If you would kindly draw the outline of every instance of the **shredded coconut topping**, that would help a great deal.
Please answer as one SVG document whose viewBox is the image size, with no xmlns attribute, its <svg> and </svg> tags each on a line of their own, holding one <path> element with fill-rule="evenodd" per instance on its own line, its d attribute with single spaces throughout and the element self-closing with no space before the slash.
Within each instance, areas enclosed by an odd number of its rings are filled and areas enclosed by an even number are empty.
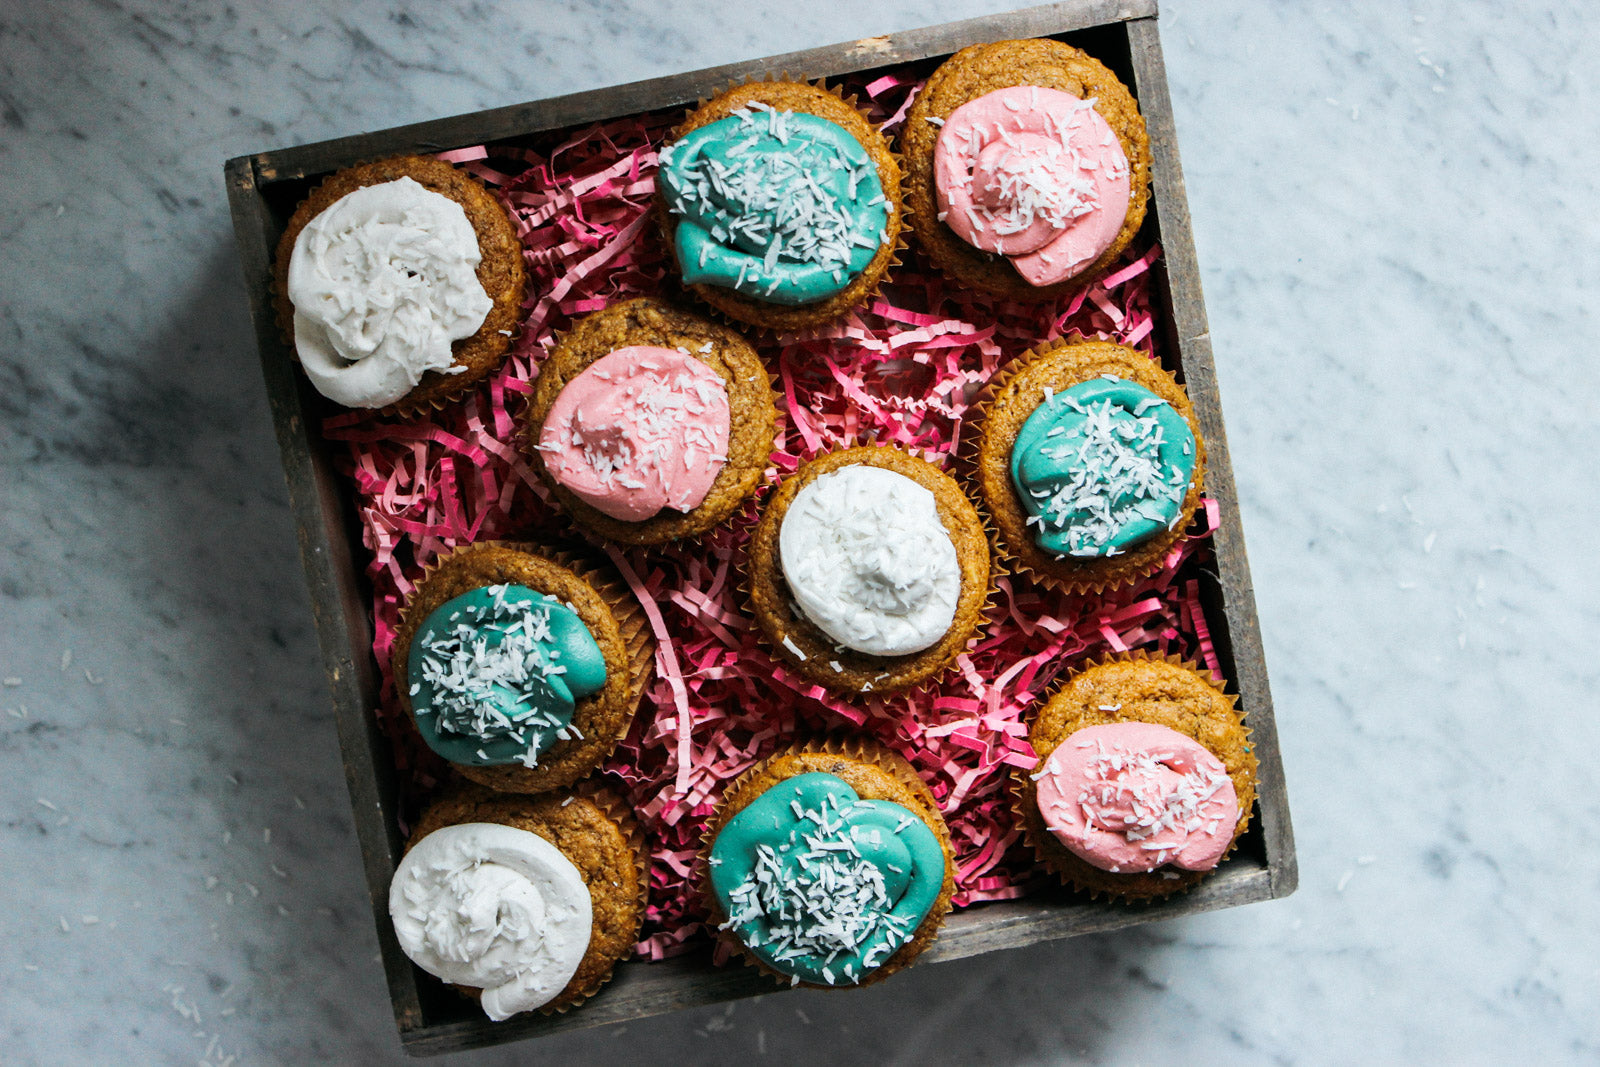
<svg viewBox="0 0 1600 1067">
<path fill-rule="evenodd" d="M 1053 284 L 1089 264 L 1107 248 L 1121 226 L 1128 206 L 1129 174 L 1127 159 L 1113 133 L 1107 142 L 1101 136 L 1111 130 L 1095 109 L 1095 99 L 1083 100 L 1061 91 L 1030 86 L 1000 89 L 967 102 L 953 112 L 936 141 L 934 168 L 939 205 L 955 234 L 982 251 L 1008 256 L 1024 279 L 1035 285 Z"/>
<path fill-rule="evenodd" d="M 485 610 L 471 604 L 451 617 L 454 625 L 418 645 L 423 654 L 420 665 L 424 683 L 432 689 L 431 704 L 415 709 L 418 715 L 433 714 L 437 730 L 489 742 L 510 737 L 521 743 L 538 740 L 546 730 L 565 737 L 568 724 L 525 699 L 514 703 L 506 699 L 507 690 L 519 695 L 548 688 L 543 680 L 565 673 L 566 668 L 550 658 L 541 642 L 551 641 L 550 605 L 559 603 L 555 598 L 507 600 L 505 584 L 486 588 L 494 601 Z"/>
<path fill-rule="evenodd" d="M 776 849 L 764 844 L 757 846 L 757 861 L 749 877 L 731 891 L 729 917 L 721 929 L 741 928 L 751 944 L 764 944 L 773 958 L 780 961 L 808 955 L 831 965 L 839 955 L 854 954 L 877 936 L 883 939 L 862 961 L 868 970 L 880 965 L 910 938 L 915 926 L 908 918 L 891 914 L 895 901 L 889 897 L 882 870 L 862 856 L 856 842 L 858 829 L 849 826 L 841 816 L 834 796 L 825 795 L 819 809 L 801 809 L 795 801 L 796 816 L 810 829 L 796 835 L 804 849 L 788 864 Z M 858 980 L 848 963 L 837 976 L 828 966 L 821 970 L 828 985 Z"/>
<path fill-rule="evenodd" d="M 1068 555 L 1102 555 L 1115 536 L 1130 522 L 1144 517 L 1163 522 L 1173 506 L 1182 502 L 1189 480 L 1181 469 L 1161 463 L 1160 450 L 1165 434 L 1156 417 L 1128 412 L 1109 399 L 1074 406 L 1084 417 L 1073 426 L 1056 428 L 1039 450 L 1044 457 L 1069 462 L 1070 475 L 1058 485 L 1031 490 L 1039 512 L 1029 520 L 1059 531 L 1069 531 Z"/>
<path fill-rule="evenodd" d="M 538 443 L 548 470 L 566 488 L 608 516 L 626 521 L 643 521 L 668 508 L 687 513 L 702 503 L 726 461 L 731 429 L 730 408 L 726 386 L 714 370 L 685 351 L 648 346 L 627 346 L 606 354 L 565 385 L 547 415 Z"/>
<path fill-rule="evenodd" d="M 807 618 L 844 647 L 875 655 L 904 655 L 924 649 L 941 638 L 952 623 L 960 593 L 961 573 L 954 546 L 940 519 L 933 494 L 904 475 L 878 467 L 853 465 L 822 475 L 799 492 L 784 517 L 779 536 L 780 558 L 787 585 Z"/>
<path fill-rule="evenodd" d="M 859 251 L 877 249 L 885 235 L 880 233 L 881 212 L 861 212 L 885 203 L 876 167 L 863 151 L 848 157 L 842 146 L 809 125 L 795 122 L 796 114 L 755 102 L 719 122 L 736 122 L 735 130 L 694 150 L 663 153 L 663 179 L 670 189 L 672 210 L 706 229 L 715 244 L 746 253 L 752 258 L 742 264 L 735 288 L 772 293 L 791 278 L 784 267 L 806 264 L 843 277 L 863 267 Z M 826 121 L 806 116 L 809 124 Z"/>
<path fill-rule="evenodd" d="M 1106 750 L 1104 742 L 1097 742 L 1097 755 L 1088 764 L 1077 799 L 1092 826 L 1121 834 L 1128 843 L 1141 843 L 1149 850 L 1172 851 L 1171 843 L 1148 841 L 1163 830 L 1180 829 L 1187 835 L 1216 822 L 1207 812 L 1207 804 L 1228 779 L 1221 770 L 1199 764 L 1176 778 L 1170 773 L 1175 753 L 1158 751 L 1119 752 Z"/>
<path fill-rule="evenodd" d="M 1213 868 L 1232 839 L 1239 812 L 1234 786 L 1221 761 L 1193 739 L 1168 728 L 1144 722 L 1123 722 L 1082 728 L 1051 752 L 1036 778 L 1039 809 L 1051 831 L 1070 850 L 1090 864 L 1111 871 L 1150 871 L 1170 863 L 1186 870 Z"/>
</svg>

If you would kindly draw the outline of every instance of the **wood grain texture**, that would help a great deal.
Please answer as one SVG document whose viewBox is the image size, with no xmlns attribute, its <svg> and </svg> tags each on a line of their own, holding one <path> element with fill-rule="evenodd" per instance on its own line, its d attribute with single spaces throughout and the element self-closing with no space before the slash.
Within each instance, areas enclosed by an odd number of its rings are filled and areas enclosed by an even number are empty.
<svg viewBox="0 0 1600 1067">
<path fill-rule="evenodd" d="M 404 1046 L 416 1055 L 443 1053 L 606 1024 L 773 991 L 770 982 L 746 967 L 711 968 L 703 953 L 657 963 L 629 962 L 618 967 L 616 980 L 578 1012 L 493 1024 L 416 972 L 400 951 L 387 916 L 387 886 L 400 852 L 394 774 L 387 745 L 371 713 L 379 690 L 366 605 L 369 592 L 352 555 L 359 542 L 351 501 L 331 468 L 328 448 L 308 427 L 322 409 L 278 334 L 270 304 L 270 251 L 308 180 L 370 158 L 404 152 L 427 152 L 529 135 L 620 115 L 691 103 L 735 80 L 768 74 L 821 78 L 947 55 L 970 43 L 1031 36 L 1072 37 L 1094 27 L 1102 58 L 1133 90 L 1150 131 L 1153 195 L 1143 234 L 1165 248 L 1151 275 L 1162 351 L 1178 355 L 1170 367 L 1185 383 L 1208 447 L 1208 492 L 1219 501 L 1221 524 L 1215 536 L 1217 575 L 1201 574 L 1201 596 L 1224 672 L 1237 689 L 1259 757 L 1259 823 L 1213 877 L 1179 897 L 1144 906 L 1088 902 L 1055 890 L 1018 901 L 975 906 L 953 915 L 918 965 L 1281 897 L 1296 888 L 1297 868 L 1271 700 L 1223 423 L 1152 0 L 1071 0 L 1061 3 L 450 118 L 229 160 L 226 173 L 238 245 L 330 690 L 385 972 Z"/>
<path fill-rule="evenodd" d="M 769 75 L 783 75 L 798 80 L 811 80 L 949 54 L 964 44 L 1003 38 L 1054 35 L 1156 14 L 1156 0 L 1069 0 L 995 16 L 989 16 L 752 60 L 661 78 L 641 81 L 299 146 L 249 156 L 262 183 L 317 175 L 372 158 L 405 153 L 429 153 L 672 106 L 693 104 L 738 81 Z"/>
<path fill-rule="evenodd" d="M 618 966 L 613 982 L 578 1011 L 559 1016 L 518 1018 L 494 1025 L 466 1016 L 402 1034 L 407 1051 L 419 1055 L 431 1055 L 608 1024 L 757 995 L 781 994 L 769 980 L 747 966 L 710 967 L 708 951 L 654 963 L 632 962 Z M 1230 862 L 1194 891 L 1156 905 L 1140 906 L 1105 903 L 1083 903 L 1065 894 L 1040 896 L 1021 901 L 981 905 L 950 915 L 939 937 L 917 962 L 919 967 L 1027 945 L 1180 917 L 1270 899 L 1269 871 L 1253 864 Z"/>
<path fill-rule="evenodd" d="M 1214 628 L 1220 656 L 1226 645 L 1233 668 L 1224 673 L 1236 684 L 1260 764 L 1261 822 L 1273 868 L 1273 896 L 1290 894 L 1298 881 L 1285 783 L 1235 483 L 1228 448 L 1170 100 L 1155 17 L 1127 22 L 1135 92 L 1146 116 L 1152 147 L 1152 181 L 1165 282 L 1159 294 L 1171 313 L 1158 317 L 1174 333 L 1186 386 L 1206 439 L 1210 460 L 1207 492 L 1218 501 L 1220 520 L 1214 538 L 1223 626 Z"/>
<path fill-rule="evenodd" d="M 371 654 L 372 636 L 366 605 L 370 595 L 352 553 L 360 542 L 352 505 L 341 486 L 325 444 L 308 430 L 306 410 L 314 402 L 310 388 L 278 331 L 271 300 L 270 253 L 284 225 L 270 213 L 247 159 L 234 159 L 225 170 L 237 242 L 275 430 L 277 435 L 324 669 L 333 698 L 334 717 L 372 907 L 377 918 L 380 951 L 399 1027 L 420 1025 L 423 1017 L 413 969 L 401 950 L 387 917 L 387 886 L 403 847 L 395 812 L 395 776 L 388 745 L 369 710 L 377 706 L 378 673 Z"/>
</svg>

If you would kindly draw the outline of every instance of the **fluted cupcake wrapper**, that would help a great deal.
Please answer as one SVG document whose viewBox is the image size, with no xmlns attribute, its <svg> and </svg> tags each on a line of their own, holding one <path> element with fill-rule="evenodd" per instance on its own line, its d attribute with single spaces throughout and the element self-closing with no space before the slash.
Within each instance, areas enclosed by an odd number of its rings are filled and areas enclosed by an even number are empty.
<svg viewBox="0 0 1600 1067">
<path fill-rule="evenodd" d="M 1139 903 L 1162 899 L 1194 888 L 1212 872 L 1161 868 L 1148 872 L 1113 873 L 1097 869 L 1071 853 L 1046 827 L 1038 809 L 1034 775 L 1042 768 L 1047 757 L 1041 757 L 1031 770 L 1012 769 L 1011 807 L 1024 838 L 1040 867 L 1050 873 L 1060 884 L 1095 899 Z M 1036 706 L 1029 723 L 1035 722 L 1039 710 L 1078 675 L 1090 669 L 1116 662 L 1162 662 L 1185 670 L 1227 698 L 1234 711 L 1243 739 L 1247 742 L 1251 732 L 1237 711 L 1237 700 L 1202 667 L 1177 655 L 1154 655 L 1141 649 L 1122 653 L 1108 653 L 1081 664 Z M 1253 816 L 1254 798 L 1252 790 L 1250 804 L 1241 804 L 1241 815 L 1232 838 L 1218 866 L 1234 853 Z M 1245 769 L 1253 788 L 1255 770 L 1253 754 Z M 1116 721 L 1140 722 L 1130 717 Z M 1058 742 L 1072 735 L 1070 730 Z"/>
<path fill-rule="evenodd" d="M 476 389 L 501 367 L 513 349 L 524 325 L 523 302 L 526 297 L 527 275 L 521 244 L 509 209 L 499 196 L 472 175 L 439 159 L 422 156 L 390 156 L 366 160 L 328 176 L 307 195 L 290 220 L 276 250 L 270 290 L 280 336 L 294 352 L 293 306 L 287 291 L 288 260 L 296 236 L 317 214 L 353 190 L 407 176 L 449 175 L 449 182 L 464 182 L 498 207 L 506 229 L 499 237 L 510 241 L 511 249 L 490 252 L 505 260 L 494 264 L 487 255 L 484 262 L 504 268 L 513 277 L 507 292 L 495 298 L 485 321 L 473 335 L 455 342 L 456 366 L 470 367 L 462 374 L 427 373 L 414 389 L 390 405 L 372 409 L 351 408 L 382 418 L 408 418 L 424 412 L 441 410 Z M 484 359 L 461 364 L 462 352 L 481 346 Z M 313 212 L 312 206 L 324 199 L 324 191 L 340 193 Z M 371 173 L 387 167 L 393 170 L 393 177 Z M 486 233 L 473 224 L 482 245 Z"/>
<path fill-rule="evenodd" d="M 627 586 L 608 567 L 570 549 L 550 549 L 526 543 L 490 541 L 463 546 L 436 560 L 421 576 L 401 612 L 393 655 L 397 694 L 406 713 L 415 718 L 407 687 L 401 683 L 412 637 L 434 604 L 423 611 L 422 596 L 430 580 L 465 564 L 482 561 L 493 567 L 495 556 L 508 551 L 530 558 L 537 565 L 554 568 L 553 580 L 573 579 L 594 593 L 616 625 L 621 665 L 607 656 L 608 670 L 624 664 L 628 673 L 621 695 L 606 697 L 605 692 L 581 699 L 573 723 L 578 725 L 589 702 L 605 698 L 617 702 L 619 720 L 603 739 L 584 731 L 582 737 L 555 744 L 533 768 L 518 764 L 482 766 L 450 764 L 464 778 L 503 792 L 534 793 L 563 788 L 588 775 L 608 757 L 628 731 L 648 687 L 654 667 L 654 642 L 645 613 Z M 520 582 L 520 577 L 499 568 L 492 580 L 480 582 L 475 588 L 491 584 Z M 564 754 L 585 748 L 592 748 L 587 757 L 560 766 Z M 599 643 L 604 634 L 594 635 Z"/>
</svg>

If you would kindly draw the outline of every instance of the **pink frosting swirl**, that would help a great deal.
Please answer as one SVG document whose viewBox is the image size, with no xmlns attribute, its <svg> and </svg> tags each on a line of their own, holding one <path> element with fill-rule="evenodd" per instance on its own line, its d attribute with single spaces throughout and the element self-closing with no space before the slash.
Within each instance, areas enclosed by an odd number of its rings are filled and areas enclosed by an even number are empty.
<svg viewBox="0 0 1600 1067">
<path fill-rule="evenodd" d="M 1111 245 L 1126 219 L 1131 182 L 1128 161 L 1118 138 L 1090 101 L 1050 88 L 1023 86 L 992 91 L 957 108 L 942 125 L 934 153 L 934 178 L 942 220 L 961 238 L 978 249 L 1006 255 L 1021 276 L 1032 285 L 1045 286 L 1069 278 L 1097 259 Z"/>
<path fill-rule="evenodd" d="M 563 387 L 545 418 L 537 448 L 543 453 L 546 468 L 560 485 L 608 516 L 625 521 L 644 521 L 667 507 L 686 513 L 702 503 L 726 460 L 731 421 L 727 390 L 720 376 L 706 364 L 683 351 L 651 346 L 628 346 L 614 350 L 593 363 Z"/>
<path fill-rule="evenodd" d="M 1186 870 L 1208 870 L 1215 867 L 1233 839 L 1239 814 L 1236 792 L 1223 764 L 1213 754 L 1191 738 L 1164 726 L 1137 721 L 1087 727 L 1074 733 L 1053 750 L 1036 779 L 1037 804 L 1048 828 L 1066 848 L 1092 866 L 1115 873 L 1147 872 L 1169 863 Z"/>
</svg>

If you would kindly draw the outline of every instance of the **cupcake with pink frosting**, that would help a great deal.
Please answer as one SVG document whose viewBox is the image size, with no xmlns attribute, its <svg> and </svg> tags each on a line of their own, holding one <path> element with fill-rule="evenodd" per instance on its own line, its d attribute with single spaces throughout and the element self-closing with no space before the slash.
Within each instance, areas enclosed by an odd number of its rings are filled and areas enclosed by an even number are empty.
<svg viewBox="0 0 1600 1067">
<path fill-rule="evenodd" d="M 1149 193 L 1149 144 L 1143 120 L 1130 93 L 1104 65 L 1076 48 L 1051 39 L 1000 42 L 964 48 L 934 72 L 911 107 L 902 136 L 912 227 L 920 244 L 941 268 L 963 283 L 1016 299 L 1045 300 L 1079 288 L 1118 258 L 1142 225 Z"/>
<path fill-rule="evenodd" d="M 1151 659 L 1136 653 L 1098 663 L 1076 671 L 1035 713 L 1028 736 L 1039 758 L 1032 771 L 1015 776 L 1017 812 L 1026 837 L 1042 864 L 1069 886 L 1096 894 L 1131 900 L 1155 899 L 1192 887 L 1220 864 L 1248 825 L 1253 806 L 1257 762 L 1234 700 L 1205 674 L 1175 659 Z"/>
<path fill-rule="evenodd" d="M 629 544 L 656 544 L 701 534 L 727 519 L 762 484 L 775 432 L 776 408 L 770 380 L 756 351 L 735 331 L 655 298 L 637 298 L 612 305 L 580 320 L 556 342 L 540 369 L 527 418 L 527 440 L 534 464 L 576 523 L 608 539 Z"/>
</svg>

